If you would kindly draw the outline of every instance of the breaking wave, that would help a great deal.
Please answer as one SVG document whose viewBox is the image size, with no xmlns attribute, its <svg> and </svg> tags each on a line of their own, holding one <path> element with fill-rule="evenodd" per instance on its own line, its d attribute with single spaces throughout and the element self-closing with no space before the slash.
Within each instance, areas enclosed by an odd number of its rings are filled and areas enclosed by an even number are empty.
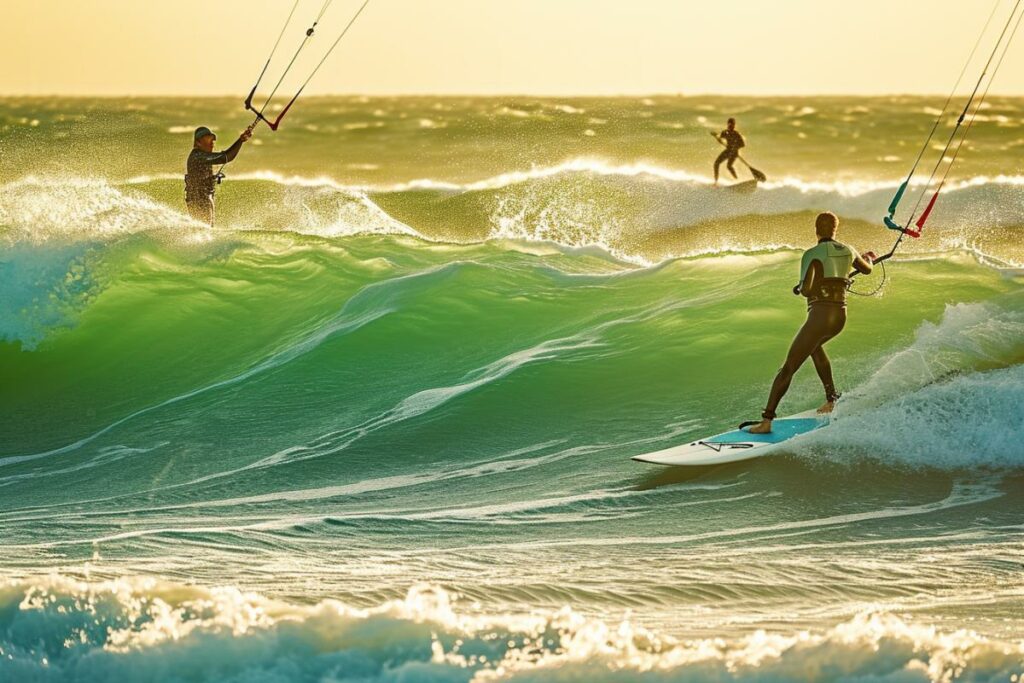
<svg viewBox="0 0 1024 683">
<path fill-rule="evenodd" d="M 304 606 L 230 588 L 206 589 L 147 578 L 91 582 L 52 577 L 10 582 L 0 589 L 0 674 L 12 681 L 276 681 L 398 682 L 403 681 L 780 681 L 1014 681 L 1024 668 L 1024 648 L 1018 643 L 990 639 L 967 630 L 945 631 L 882 611 L 867 611 L 828 630 L 777 634 L 759 631 L 741 639 L 674 639 L 625 621 L 616 624 L 580 615 L 568 608 L 552 612 L 488 614 L 463 603 L 440 588 L 423 586 L 412 589 L 406 598 L 359 610 L 332 599 Z"/>
</svg>

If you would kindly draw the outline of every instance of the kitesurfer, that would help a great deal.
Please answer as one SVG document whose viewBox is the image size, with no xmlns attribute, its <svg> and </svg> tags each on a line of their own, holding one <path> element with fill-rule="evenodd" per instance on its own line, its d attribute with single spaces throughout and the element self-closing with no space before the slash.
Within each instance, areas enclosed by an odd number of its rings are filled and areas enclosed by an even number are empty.
<svg viewBox="0 0 1024 683">
<path fill-rule="evenodd" d="M 213 152 L 216 136 L 208 127 L 202 126 L 194 130 L 194 146 L 187 159 L 187 172 L 185 176 L 185 198 L 188 211 L 194 219 L 208 224 L 212 227 L 215 213 L 214 202 L 215 187 L 223 177 L 220 173 L 213 173 L 213 166 L 227 164 L 236 158 L 242 146 L 252 136 L 252 127 L 246 129 L 232 145 L 224 151 Z"/>
<path fill-rule="evenodd" d="M 739 155 L 740 151 L 745 145 L 745 141 L 743 137 L 736 129 L 736 121 L 734 117 L 727 120 L 727 128 L 718 135 L 711 134 L 726 147 L 714 162 L 714 179 L 716 186 L 719 178 L 719 167 L 723 162 L 727 162 L 726 167 L 733 177 L 738 178 L 734 168 L 734 164 Z"/>
<path fill-rule="evenodd" d="M 830 362 L 823 346 L 843 330 L 846 320 L 846 294 L 852 269 L 864 274 L 870 274 L 875 255 L 869 251 L 862 257 L 852 248 L 835 240 L 839 222 L 837 216 L 829 211 L 816 216 L 815 228 L 819 243 L 804 253 L 801 262 L 801 279 L 794 292 L 808 298 L 808 316 L 792 343 L 784 363 L 774 380 L 766 407 L 762 414 L 762 421 L 748 429 L 749 433 L 761 434 L 770 433 L 779 403 L 787 391 L 794 375 L 809 356 L 825 389 L 826 401 L 817 411 L 821 413 L 831 412 L 840 394 L 834 385 Z"/>
</svg>

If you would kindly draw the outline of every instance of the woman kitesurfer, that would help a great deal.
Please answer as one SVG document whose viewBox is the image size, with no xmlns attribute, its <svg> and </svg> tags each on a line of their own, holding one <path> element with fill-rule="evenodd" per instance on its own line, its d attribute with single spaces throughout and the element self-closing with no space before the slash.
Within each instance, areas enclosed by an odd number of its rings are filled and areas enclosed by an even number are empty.
<svg viewBox="0 0 1024 683">
<path fill-rule="evenodd" d="M 843 330 L 846 320 L 846 295 L 851 269 L 864 274 L 870 274 L 875 255 L 869 251 L 862 257 L 854 249 L 835 240 L 838 224 L 838 217 L 829 211 L 816 216 L 815 228 L 819 243 L 804 253 L 801 262 L 801 280 L 793 292 L 805 296 L 808 301 L 808 316 L 792 343 L 784 363 L 775 377 L 761 422 L 748 428 L 749 433 L 761 434 L 770 433 L 778 405 L 788 389 L 795 373 L 807 359 L 811 358 L 825 391 L 826 401 L 817 411 L 821 413 L 831 412 L 840 393 L 835 389 L 830 362 L 823 346 Z"/>
</svg>

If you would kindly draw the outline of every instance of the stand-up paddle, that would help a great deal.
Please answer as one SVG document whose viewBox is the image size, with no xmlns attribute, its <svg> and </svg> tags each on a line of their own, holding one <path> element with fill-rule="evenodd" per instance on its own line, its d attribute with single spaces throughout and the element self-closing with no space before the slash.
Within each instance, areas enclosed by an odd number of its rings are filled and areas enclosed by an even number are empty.
<svg viewBox="0 0 1024 683">
<path fill-rule="evenodd" d="M 767 179 L 766 175 L 761 171 L 753 167 L 743 158 L 741 154 L 737 153 L 737 157 L 748 169 L 756 181 L 761 182 L 765 182 Z M 713 131 L 709 131 L 709 133 L 718 143 L 726 147 L 726 143 L 717 136 Z"/>
</svg>

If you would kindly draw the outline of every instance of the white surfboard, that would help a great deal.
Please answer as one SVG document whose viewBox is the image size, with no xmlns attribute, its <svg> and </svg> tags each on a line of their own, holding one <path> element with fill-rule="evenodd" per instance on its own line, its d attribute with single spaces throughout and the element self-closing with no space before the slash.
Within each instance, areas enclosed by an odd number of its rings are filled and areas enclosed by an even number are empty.
<svg viewBox="0 0 1024 683">
<path fill-rule="evenodd" d="M 754 192 L 758 187 L 758 180 L 748 180 L 720 186 L 724 189 L 737 193 L 746 194 Z"/>
<path fill-rule="evenodd" d="M 737 429 L 654 452 L 633 456 L 633 460 L 646 463 L 670 466 L 706 466 L 747 460 L 763 456 L 775 451 L 788 440 L 826 426 L 829 421 L 829 417 L 811 411 L 788 417 L 774 419 L 771 434 L 752 434 L 744 429 Z"/>
</svg>

